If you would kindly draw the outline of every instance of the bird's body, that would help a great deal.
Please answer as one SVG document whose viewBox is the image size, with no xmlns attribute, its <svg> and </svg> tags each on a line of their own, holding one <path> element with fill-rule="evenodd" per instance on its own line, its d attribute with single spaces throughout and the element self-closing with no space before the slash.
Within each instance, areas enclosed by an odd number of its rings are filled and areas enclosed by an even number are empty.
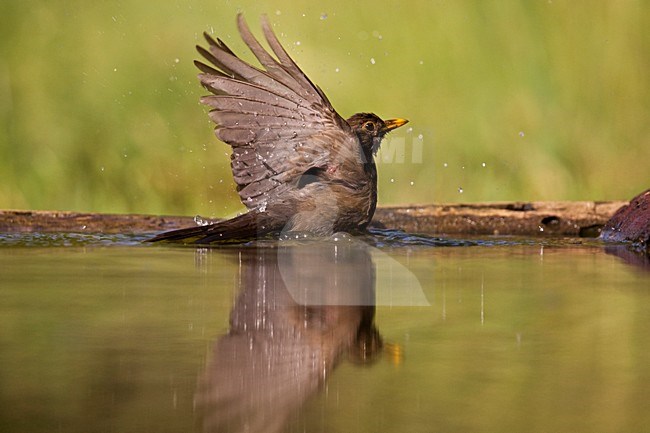
<svg viewBox="0 0 650 433">
<path fill-rule="evenodd" d="M 345 120 L 334 109 L 320 88 L 313 84 L 283 49 L 266 20 L 261 23 L 265 37 L 278 60 L 265 51 L 249 30 L 240 14 L 237 25 L 243 39 L 265 69 L 258 69 L 241 60 L 220 40 L 215 40 L 206 34 L 210 51 L 196 47 L 211 66 L 198 62 L 194 62 L 203 73 L 199 75 L 200 82 L 213 94 L 202 98 L 201 102 L 211 107 L 210 117 L 217 125 L 215 129 L 217 137 L 232 146 L 231 167 L 240 197 L 249 212 L 229 220 L 207 225 L 171 231 L 157 235 L 151 241 L 178 240 L 206 243 L 255 237 L 271 232 L 288 231 L 302 231 L 325 235 L 340 231 L 360 231 L 368 225 L 374 213 L 377 199 L 377 173 L 374 156 L 384 135 L 407 122 L 402 119 L 382 120 L 374 114 L 360 113 Z"/>
</svg>

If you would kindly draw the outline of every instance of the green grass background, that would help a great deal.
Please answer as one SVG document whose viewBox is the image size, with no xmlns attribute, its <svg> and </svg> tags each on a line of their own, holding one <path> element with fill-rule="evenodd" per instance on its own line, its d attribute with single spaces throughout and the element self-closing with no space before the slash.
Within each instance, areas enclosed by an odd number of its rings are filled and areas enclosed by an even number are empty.
<svg viewBox="0 0 650 433">
<path fill-rule="evenodd" d="M 56 1 L 4 0 L 0 6 L 0 208 L 43 209 L 226 216 L 241 209 L 231 178 L 227 145 L 218 142 L 198 98 L 202 93 L 192 63 L 204 29 L 215 33 L 240 53 L 245 51 L 235 31 L 235 13 L 243 11 L 255 33 L 259 35 L 258 16 L 267 12 L 279 36 L 304 71 L 324 89 L 339 112 L 346 117 L 358 111 L 372 111 L 383 117 L 407 117 L 411 123 L 394 134 L 381 158 L 379 196 L 381 204 L 509 200 L 592 200 L 627 199 L 650 185 L 650 5 L 642 1 L 428 1 L 412 2 L 342 1 L 298 3 L 294 1 L 263 2 L 249 1 Z M 422 158 L 413 162 L 413 144 L 422 145 Z M 399 162 L 396 142 L 405 144 L 403 162 Z"/>
</svg>

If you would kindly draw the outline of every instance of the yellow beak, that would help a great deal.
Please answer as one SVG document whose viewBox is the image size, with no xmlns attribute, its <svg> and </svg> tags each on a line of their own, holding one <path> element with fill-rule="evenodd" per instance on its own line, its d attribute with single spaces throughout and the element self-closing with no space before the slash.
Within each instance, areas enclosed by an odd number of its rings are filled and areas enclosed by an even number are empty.
<svg viewBox="0 0 650 433">
<path fill-rule="evenodd" d="M 384 129 L 387 132 L 402 126 L 409 122 L 408 121 L 408 120 L 400 118 L 397 118 L 393 119 L 389 119 L 384 121 L 385 126 Z"/>
</svg>

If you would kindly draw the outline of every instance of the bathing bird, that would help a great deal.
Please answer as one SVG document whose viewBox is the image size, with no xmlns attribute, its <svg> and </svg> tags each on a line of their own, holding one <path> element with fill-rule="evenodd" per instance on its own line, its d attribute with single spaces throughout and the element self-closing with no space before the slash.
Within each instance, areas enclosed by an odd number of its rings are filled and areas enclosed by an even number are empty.
<svg viewBox="0 0 650 433">
<path fill-rule="evenodd" d="M 224 42 L 205 33 L 207 48 L 196 46 L 204 61 L 196 61 L 200 83 L 212 94 L 201 98 L 201 102 L 210 107 L 209 117 L 215 124 L 215 136 L 232 147 L 231 168 L 241 201 L 248 208 L 248 212 L 228 220 L 161 233 L 149 241 L 177 241 L 205 244 L 222 241 L 244 240 L 281 232 L 304 232 L 325 236 L 339 231 L 362 232 L 372 219 L 377 204 L 377 171 L 374 158 L 386 133 L 409 122 L 400 118 L 384 120 L 372 113 L 362 112 L 345 119 L 338 114 L 322 90 L 307 77 L 281 45 L 266 17 L 262 17 L 262 31 L 273 54 L 265 49 L 251 31 L 240 13 L 236 22 L 242 39 L 262 66 L 254 66 L 238 57 Z"/>
</svg>

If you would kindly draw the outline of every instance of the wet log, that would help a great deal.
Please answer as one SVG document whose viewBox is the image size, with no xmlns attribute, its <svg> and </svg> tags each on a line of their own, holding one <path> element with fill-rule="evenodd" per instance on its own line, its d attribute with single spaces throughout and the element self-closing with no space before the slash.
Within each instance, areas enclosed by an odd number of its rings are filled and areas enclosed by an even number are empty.
<svg viewBox="0 0 650 433">
<path fill-rule="evenodd" d="M 420 206 L 405 206 L 385 207 L 377 210 L 374 222 L 383 226 L 396 228 L 413 233 L 437 234 L 490 235 L 549 235 L 597 237 L 605 222 L 625 203 L 620 201 L 604 202 L 583 201 L 579 202 L 515 202 L 460 204 L 440 204 Z"/>
<path fill-rule="evenodd" d="M 632 244 L 633 249 L 650 255 L 650 189 L 634 197 L 630 202 L 619 209 L 605 225 L 602 231 L 601 238 L 606 241 L 617 242 L 628 242 Z"/>
<path fill-rule="evenodd" d="M 602 227 L 625 202 L 525 202 L 454 204 L 441 204 L 379 207 L 372 222 L 374 227 L 397 229 L 407 232 L 434 235 L 515 235 L 519 236 L 546 235 L 597 237 Z M 128 215 L 49 211 L 0 210 L 0 232 L 75 232 L 98 233 L 152 233 L 195 225 L 193 217 L 126 214 Z"/>
</svg>

